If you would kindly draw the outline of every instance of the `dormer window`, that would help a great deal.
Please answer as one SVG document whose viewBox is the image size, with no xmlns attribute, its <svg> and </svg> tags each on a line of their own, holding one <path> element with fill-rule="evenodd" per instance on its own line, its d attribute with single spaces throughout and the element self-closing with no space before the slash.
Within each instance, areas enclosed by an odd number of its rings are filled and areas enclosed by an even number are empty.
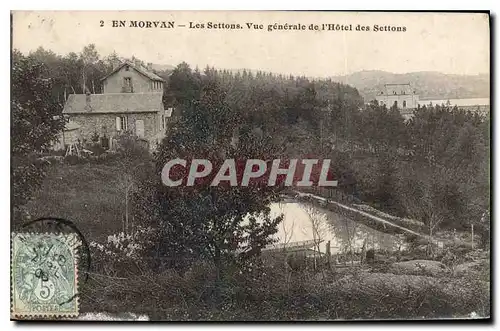
<svg viewBox="0 0 500 331">
<path fill-rule="evenodd" d="M 132 79 L 131 77 L 124 77 L 123 86 L 122 90 L 126 93 L 131 93 L 133 92 Z"/>
</svg>

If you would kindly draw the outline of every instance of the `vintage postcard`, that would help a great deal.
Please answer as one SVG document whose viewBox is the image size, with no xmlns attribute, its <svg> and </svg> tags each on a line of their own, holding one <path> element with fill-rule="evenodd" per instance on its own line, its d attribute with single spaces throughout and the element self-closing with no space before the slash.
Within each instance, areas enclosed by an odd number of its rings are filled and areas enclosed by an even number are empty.
<svg viewBox="0 0 500 331">
<path fill-rule="evenodd" d="M 488 12 L 157 11 L 15 11 L 11 13 L 12 28 L 11 113 L 11 319 L 18 320 L 245 321 L 290 321 L 491 319 L 490 234 L 490 17 Z"/>
</svg>

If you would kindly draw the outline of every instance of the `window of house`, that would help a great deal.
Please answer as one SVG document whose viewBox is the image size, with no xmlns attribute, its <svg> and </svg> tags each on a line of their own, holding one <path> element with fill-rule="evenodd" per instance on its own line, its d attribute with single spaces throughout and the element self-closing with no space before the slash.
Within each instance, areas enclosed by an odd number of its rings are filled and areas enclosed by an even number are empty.
<svg viewBox="0 0 500 331">
<path fill-rule="evenodd" d="M 129 66 L 127 66 L 129 65 L 125 66 L 125 71 L 129 71 Z"/>
<path fill-rule="evenodd" d="M 119 131 L 127 131 L 128 129 L 128 120 L 126 116 L 118 116 L 120 117 L 116 117 L 116 130 Z"/>
<path fill-rule="evenodd" d="M 123 92 L 133 92 L 132 79 L 131 77 L 124 77 L 123 86 Z"/>
<path fill-rule="evenodd" d="M 124 131 L 127 131 L 128 129 L 128 121 L 127 117 L 123 116 L 121 118 L 121 126 Z"/>
<path fill-rule="evenodd" d="M 406 108 L 407 102 L 406 104 L 406 100 L 404 100 L 403 103 L 403 108 Z"/>
</svg>

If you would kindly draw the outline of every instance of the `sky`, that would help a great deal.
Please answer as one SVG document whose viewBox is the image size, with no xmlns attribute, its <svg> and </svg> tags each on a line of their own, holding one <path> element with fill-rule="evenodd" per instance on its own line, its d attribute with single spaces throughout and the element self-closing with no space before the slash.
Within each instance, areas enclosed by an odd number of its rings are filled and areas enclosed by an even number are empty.
<svg viewBox="0 0 500 331">
<path fill-rule="evenodd" d="M 13 14 L 12 47 L 26 53 L 41 47 L 62 55 L 72 52 L 80 52 L 84 46 L 93 42 L 102 57 L 114 52 L 123 57 L 134 56 L 148 63 L 175 65 L 183 61 L 202 68 L 208 65 L 218 68 L 237 69 L 245 68 L 287 74 L 321 77 L 344 75 L 363 70 L 382 70 L 397 73 L 421 71 L 437 71 L 450 74 L 471 74 L 489 73 L 490 61 L 489 21 L 487 14 L 455 13 L 408 13 L 318 12 L 238 11 L 232 12 L 210 11 L 201 12 L 187 11 L 168 12 L 156 11 L 59 11 L 15 12 Z M 130 27 L 131 21 L 159 21 L 174 22 L 174 28 L 150 28 Z M 267 26 L 276 24 L 303 25 L 306 30 L 295 30 L 269 31 Z M 209 23 L 241 24 L 242 29 L 207 29 Z M 323 23 L 351 27 L 352 31 L 335 31 L 321 30 Z M 404 27 L 406 31 L 373 31 L 376 25 L 380 27 Z M 114 21 L 125 21 L 126 27 L 112 27 Z M 263 29 L 248 29 L 247 23 L 262 25 Z M 370 31 L 356 31 L 357 25 L 370 27 Z M 190 24 L 203 24 L 205 28 L 190 28 Z M 311 24 L 319 27 L 318 31 L 308 29 Z"/>
</svg>

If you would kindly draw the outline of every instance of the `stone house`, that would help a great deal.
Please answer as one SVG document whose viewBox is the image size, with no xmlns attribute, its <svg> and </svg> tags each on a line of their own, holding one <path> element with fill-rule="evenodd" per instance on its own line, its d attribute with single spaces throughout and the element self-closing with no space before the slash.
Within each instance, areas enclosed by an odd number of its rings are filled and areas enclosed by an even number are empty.
<svg viewBox="0 0 500 331">
<path fill-rule="evenodd" d="M 73 122 L 79 125 L 79 135 L 83 141 L 89 141 L 98 136 L 106 147 L 112 147 L 116 137 L 126 132 L 146 141 L 150 148 L 154 148 L 165 135 L 168 119 L 171 115 L 172 109 L 165 109 L 163 102 L 163 94 L 164 80 L 152 72 L 150 68 L 145 68 L 129 62 L 125 62 L 101 79 L 104 94 L 74 94 L 70 95 L 64 107 L 63 114 Z"/>
</svg>

